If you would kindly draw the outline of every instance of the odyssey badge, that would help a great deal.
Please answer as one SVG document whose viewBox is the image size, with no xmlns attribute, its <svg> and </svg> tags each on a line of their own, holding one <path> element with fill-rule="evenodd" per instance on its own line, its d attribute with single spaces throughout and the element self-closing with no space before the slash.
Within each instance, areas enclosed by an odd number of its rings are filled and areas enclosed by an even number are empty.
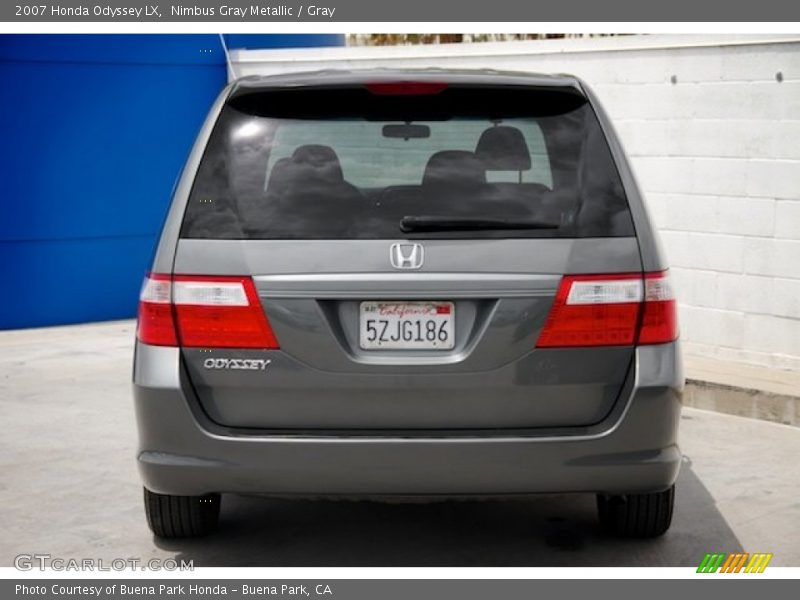
<svg viewBox="0 0 800 600">
<path fill-rule="evenodd" d="M 205 369 L 214 370 L 257 370 L 264 371 L 271 362 L 269 359 L 242 359 L 220 358 L 206 358 L 203 364 Z"/>
</svg>

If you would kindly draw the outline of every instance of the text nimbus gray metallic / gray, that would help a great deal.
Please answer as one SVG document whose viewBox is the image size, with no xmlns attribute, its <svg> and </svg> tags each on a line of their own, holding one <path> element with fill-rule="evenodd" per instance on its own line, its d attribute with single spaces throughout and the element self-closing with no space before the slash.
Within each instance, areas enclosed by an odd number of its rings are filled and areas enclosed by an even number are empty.
<svg viewBox="0 0 800 600">
<path fill-rule="evenodd" d="M 193 17 L 212 17 L 216 16 L 225 17 L 238 17 L 244 19 L 250 17 L 283 17 L 296 15 L 295 7 L 284 5 L 261 5 L 255 4 L 248 6 L 234 6 L 223 4 L 217 7 L 211 6 L 183 5 L 171 5 L 170 10 L 170 16 Z"/>
</svg>

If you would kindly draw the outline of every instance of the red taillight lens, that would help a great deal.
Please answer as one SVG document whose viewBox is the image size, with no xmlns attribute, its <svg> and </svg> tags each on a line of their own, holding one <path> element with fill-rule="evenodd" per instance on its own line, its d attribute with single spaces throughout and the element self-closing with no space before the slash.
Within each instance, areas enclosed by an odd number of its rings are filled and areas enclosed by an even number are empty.
<svg viewBox="0 0 800 600">
<path fill-rule="evenodd" d="M 149 274 L 145 279 L 141 290 L 138 314 L 137 335 L 139 340 L 150 345 L 169 346 L 177 346 L 177 340 L 171 302 L 171 280 L 169 276 L 157 274 Z"/>
<path fill-rule="evenodd" d="M 158 331 L 165 331 L 172 325 L 172 339 L 165 334 L 161 336 L 148 336 L 148 328 L 142 326 L 142 316 L 152 313 L 151 302 L 143 295 L 140 310 L 139 340 L 158 345 L 180 345 L 184 347 L 277 349 L 279 345 L 263 311 L 253 282 L 250 277 L 194 276 L 177 275 L 170 279 L 160 275 L 150 275 L 146 280 L 144 290 L 158 282 L 160 306 L 169 309 L 158 314 L 163 320 Z M 168 287 L 164 304 L 163 281 Z"/>
<path fill-rule="evenodd" d="M 187 347 L 267 348 L 278 349 L 278 343 L 264 313 L 251 277 L 199 277 L 178 275 L 173 278 L 173 302 L 175 306 L 178 333 L 181 345 Z"/>
<path fill-rule="evenodd" d="M 562 279 L 551 311 L 537 342 L 537 347 L 579 347 L 665 343 L 677 339 L 677 322 L 674 297 L 666 272 L 646 274 L 623 274 L 566 276 Z"/>
<path fill-rule="evenodd" d="M 373 94 L 378 95 L 433 95 L 438 94 L 445 90 L 449 85 L 437 82 L 424 82 L 402 81 L 400 82 L 382 82 L 370 83 L 366 85 L 367 89 Z"/>
<path fill-rule="evenodd" d="M 629 345 L 634 344 L 642 294 L 642 278 L 640 274 L 596 275 L 565 276 L 559 286 L 553 306 L 537 342 L 537 347 L 569 347 L 586 346 Z"/>
<path fill-rule="evenodd" d="M 673 289 L 667 272 L 645 274 L 644 284 L 645 288 L 644 306 L 638 340 L 638 344 L 656 344 L 670 342 L 676 340 L 679 334 L 677 314 L 677 306 Z"/>
</svg>

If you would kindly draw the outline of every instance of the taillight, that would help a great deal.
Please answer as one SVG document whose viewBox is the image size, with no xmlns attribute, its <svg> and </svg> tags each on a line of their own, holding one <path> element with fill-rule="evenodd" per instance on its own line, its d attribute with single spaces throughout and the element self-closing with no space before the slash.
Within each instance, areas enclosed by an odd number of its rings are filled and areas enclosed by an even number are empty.
<svg viewBox="0 0 800 600">
<path fill-rule="evenodd" d="M 677 321 L 674 295 L 666 272 L 644 274 L 572 275 L 563 277 L 548 318 L 537 342 L 537 347 L 566 347 L 652 344 L 669 342 L 677 338 Z"/>
<path fill-rule="evenodd" d="M 171 305 L 171 280 L 169 276 L 157 274 L 150 274 L 145 279 L 141 290 L 138 315 L 137 332 L 138 339 L 147 344 L 163 346 L 177 346 L 177 340 Z"/>
<path fill-rule="evenodd" d="M 145 280 L 140 301 L 138 335 L 142 342 L 154 345 L 212 348 L 248 348 L 277 349 L 279 345 L 263 311 L 251 277 L 166 275 L 150 274 Z"/>
<path fill-rule="evenodd" d="M 644 304 L 638 339 L 638 344 L 654 344 L 670 342 L 678 338 L 677 305 L 672 285 L 667 272 L 645 273 L 644 284 Z"/>
</svg>

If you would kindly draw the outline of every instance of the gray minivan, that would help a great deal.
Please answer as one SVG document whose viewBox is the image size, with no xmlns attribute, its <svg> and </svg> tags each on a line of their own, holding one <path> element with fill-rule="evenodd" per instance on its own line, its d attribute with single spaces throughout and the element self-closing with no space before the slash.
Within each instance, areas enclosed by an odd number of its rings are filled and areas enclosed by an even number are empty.
<svg viewBox="0 0 800 600">
<path fill-rule="evenodd" d="M 662 535 L 670 525 L 680 457 L 677 432 L 683 384 L 675 301 L 663 253 L 618 137 L 590 88 L 576 78 L 490 71 L 375 70 L 323 72 L 239 79 L 224 90 L 199 135 L 180 179 L 141 295 L 133 378 L 140 443 L 138 453 L 148 523 L 156 536 L 173 537 L 206 534 L 217 525 L 222 493 L 251 493 L 290 497 L 445 498 L 576 492 L 597 494 L 600 523 L 616 535 L 644 537 Z"/>
</svg>

